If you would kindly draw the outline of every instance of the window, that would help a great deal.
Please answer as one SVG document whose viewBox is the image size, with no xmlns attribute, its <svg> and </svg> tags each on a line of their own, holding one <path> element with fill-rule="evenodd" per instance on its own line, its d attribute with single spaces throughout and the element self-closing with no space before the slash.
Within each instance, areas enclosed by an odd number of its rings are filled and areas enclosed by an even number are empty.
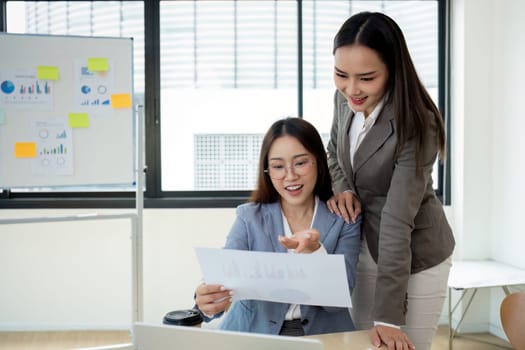
<svg viewBox="0 0 525 350">
<path fill-rule="evenodd" d="M 134 37 L 135 47 L 134 64 L 135 103 L 146 104 L 146 162 L 148 166 L 146 186 L 146 206 L 214 206 L 231 206 L 246 199 L 255 184 L 258 152 L 263 133 L 274 120 L 287 116 L 301 116 L 313 123 L 327 142 L 332 115 L 332 99 L 334 88 L 332 77 L 332 39 L 342 22 L 352 14 L 364 10 L 386 12 L 401 25 L 421 79 L 437 103 L 443 94 L 443 73 L 438 68 L 443 52 L 441 25 L 444 0 L 395 1 L 289 0 L 272 1 L 268 0 L 86 1 L 28 1 L 0 0 L 0 5 L 5 4 L 7 23 L 1 25 L 9 32 Z M 437 163 L 434 175 L 435 186 L 441 183 Z M 112 194 L 100 195 L 101 189 L 96 189 L 98 198 L 112 199 Z M 89 194 L 76 192 L 80 198 Z"/>
<path fill-rule="evenodd" d="M 263 1 L 161 1 L 160 7 L 161 89 L 161 121 L 162 191 L 229 190 L 251 190 L 255 185 L 258 151 L 255 152 L 255 161 L 249 159 L 235 168 L 229 158 L 253 156 L 252 148 L 258 150 L 262 134 L 273 121 L 284 116 L 297 115 L 297 9 L 294 1 Z M 225 152 L 220 162 L 213 169 L 197 164 L 197 148 L 200 144 L 196 139 L 201 134 L 216 134 L 217 152 L 221 146 Z M 205 181 L 209 185 L 202 187 L 204 177 L 229 178 L 228 172 L 238 171 L 251 181 Z M 246 135 L 257 134 L 258 143 L 247 142 Z M 221 174 L 211 174 L 217 170 Z"/>
<path fill-rule="evenodd" d="M 345 19 L 353 13 L 364 10 L 385 12 L 395 18 L 404 29 L 415 61 L 424 82 L 437 101 L 438 59 L 437 2 L 433 1 L 302 1 L 302 12 L 298 13 L 297 1 L 162 1 L 160 6 L 161 64 L 161 117 L 162 191 L 249 190 L 255 185 L 257 162 L 248 159 L 238 170 L 247 181 L 210 181 L 207 186 L 201 187 L 204 177 L 227 178 L 231 169 L 226 158 L 217 159 L 214 170 L 197 164 L 196 153 L 198 144 L 193 140 L 198 134 L 217 134 L 217 148 L 221 144 L 220 135 L 227 133 L 229 139 L 237 138 L 236 143 L 248 153 L 248 145 L 241 146 L 245 135 L 264 132 L 273 121 L 284 116 L 303 116 L 317 126 L 321 133 L 328 133 L 330 126 L 333 94 L 331 45 L 334 34 Z M 297 24 L 299 17 L 302 22 L 302 87 L 298 81 L 298 49 L 299 39 Z M 302 105 L 298 106 L 297 95 L 302 92 Z M 231 148 L 231 154 L 238 152 Z"/>
</svg>

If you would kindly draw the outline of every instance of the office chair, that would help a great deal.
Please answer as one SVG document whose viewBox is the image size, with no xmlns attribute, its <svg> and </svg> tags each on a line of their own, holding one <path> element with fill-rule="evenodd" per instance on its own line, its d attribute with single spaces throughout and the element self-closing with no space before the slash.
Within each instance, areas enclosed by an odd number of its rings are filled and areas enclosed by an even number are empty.
<svg viewBox="0 0 525 350">
<path fill-rule="evenodd" d="M 525 292 L 516 292 L 506 296 L 502 302 L 500 309 L 500 317 L 504 331 L 513 347 L 517 350 L 525 350 Z"/>
</svg>

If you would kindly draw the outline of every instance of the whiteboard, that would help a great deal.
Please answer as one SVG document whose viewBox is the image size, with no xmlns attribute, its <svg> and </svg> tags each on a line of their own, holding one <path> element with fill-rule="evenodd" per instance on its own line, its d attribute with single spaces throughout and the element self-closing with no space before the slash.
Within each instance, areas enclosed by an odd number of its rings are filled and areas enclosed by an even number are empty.
<svg viewBox="0 0 525 350">
<path fill-rule="evenodd" d="M 14 34 L 0 33 L 0 40 L 0 188 L 9 188 L 134 185 L 135 179 L 136 159 L 135 155 L 136 131 L 135 116 L 133 106 L 133 38 L 120 38 Z"/>
</svg>

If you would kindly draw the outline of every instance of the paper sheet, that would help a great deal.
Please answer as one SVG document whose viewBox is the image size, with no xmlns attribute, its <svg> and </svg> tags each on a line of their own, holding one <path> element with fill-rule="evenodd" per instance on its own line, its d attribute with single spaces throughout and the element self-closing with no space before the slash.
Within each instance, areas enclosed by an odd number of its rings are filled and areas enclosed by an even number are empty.
<svg viewBox="0 0 525 350">
<path fill-rule="evenodd" d="M 208 248 L 195 248 L 205 283 L 211 284 L 221 284 L 234 291 L 233 300 L 250 299 L 299 304 L 341 307 L 351 307 L 351 301 L 343 255 L 307 254 L 263 252 Z"/>
</svg>

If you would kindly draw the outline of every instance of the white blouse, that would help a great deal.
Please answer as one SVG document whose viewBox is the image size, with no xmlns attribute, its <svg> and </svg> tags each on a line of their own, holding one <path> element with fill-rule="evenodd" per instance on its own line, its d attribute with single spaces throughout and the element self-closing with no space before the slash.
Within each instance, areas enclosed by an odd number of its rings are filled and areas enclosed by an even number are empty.
<svg viewBox="0 0 525 350">
<path fill-rule="evenodd" d="M 291 304 L 285 316 L 285 320 L 301 319 L 300 304 Z M 284 233 L 286 237 L 291 237 L 292 233 L 286 217 L 283 212 L 282 214 L 284 226 Z M 317 196 L 315 199 L 314 213 L 313 211 L 312 221 L 310 225 L 310 229 L 313 225 L 313 224 L 318 206 L 319 200 Z M 320 248 L 311 254 L 326 254 L 328 253 L 320 241 Z M 288 250 L 290 253 L 294 253 L 294 249 Z"/>
<path fill-rule="evenodd" d="M 370 130 L 375 123 L 380 112 L 384 104 L 385 99 L 383 98 L 376 106 L 372 112 L 366 119 L 363 112 L 354 112 L 355 114 L 353 118 L 349 133 L 350 147 L 350 159 L 352 167 L 355 153 L 362 141 L 366 135 Z"/>
</svg>

